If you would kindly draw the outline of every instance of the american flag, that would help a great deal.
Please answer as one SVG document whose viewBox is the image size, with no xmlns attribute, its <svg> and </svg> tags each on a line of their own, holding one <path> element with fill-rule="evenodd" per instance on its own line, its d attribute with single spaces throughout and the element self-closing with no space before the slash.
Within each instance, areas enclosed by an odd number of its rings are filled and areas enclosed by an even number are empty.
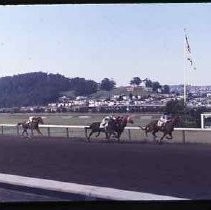
<svg viewBox="0 0 211 210">
<path fill-rule="evenodd" d="M 185 34 L 185 39 L 186 47 L 185 45 L 186 51 L 187 60 L 190 62 L 191 67 L 195 70 L 196 70 L 196 68 L 193 61 L 191 51 L 190 45 L 188 39 L 187 34 Z M 185 31 L 186 33 L 186 30 Z"/>
<path fill-rule="evenodd" d="M 185 33 L 186 44 L 186 48 L 189 53 L 191 53 L 191 49 L 188 41 L 187 35 Z"/>
</svg>

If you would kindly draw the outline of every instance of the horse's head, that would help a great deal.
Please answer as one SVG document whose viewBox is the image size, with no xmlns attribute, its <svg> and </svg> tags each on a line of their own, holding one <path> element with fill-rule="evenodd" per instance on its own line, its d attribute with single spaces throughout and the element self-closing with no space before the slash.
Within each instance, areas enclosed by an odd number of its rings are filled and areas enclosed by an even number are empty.
<svg viewBox="0 0 211 210">
<path fill-rule="evenodd" d="M 132 118 L 133 117 L 126 115 L 128 116 L 123 117 L 122 122 L 126 125 L 128 123 L 129 123 L 133 124 L 134 122 Z"/>
<path fill-rule="evenodd" d="M 179 116 L 176 116 L 172 117 L 172 119 L 168 122 L 174 126 L 178 125 L 181 121 L 181 117 Z"/>
<path fill-rule="evenodd" d="M 40 124 L 44 124 L 44 120 L 43 122 L 44 117 L 37 117 L 36 120 L 37 123 Z"/>
<path fill-rule="evenodd" d="M 132 118 L 132 117 L 129 116 L 127 119 L 127 122 L 133 124 L 134 122 Z"/>
<path fill-rule="evenodd" d="M 174 125 L 178 125 L 181 121 L 181 117 L 179 116 L 175 116 L 172 120 L 172 121 Z"/>
</svg>

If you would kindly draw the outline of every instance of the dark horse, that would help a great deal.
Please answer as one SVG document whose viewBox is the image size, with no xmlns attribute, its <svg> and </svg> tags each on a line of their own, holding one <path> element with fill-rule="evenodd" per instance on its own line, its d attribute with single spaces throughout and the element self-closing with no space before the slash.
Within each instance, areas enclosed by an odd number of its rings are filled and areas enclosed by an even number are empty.
<svg viewBox="0 0 211 210">
<path fill-rule="evenodd" d="M 100 126 L 101 122 L 94 122 L 89 126 L 85 127 L 85 135 L 88 140 L 89 140 L 93 133 L 97 133 L 96 137 L 98 137 L 102 131 L 103 132 L 106 134 L 106 139 L 110 139 L 110 137 L 112 134 L 119 139 L 120 136 L 123 131 L 125 126 L 127 125 L 127 122 L 133 123 L 132 119 L 127 116 L 125 117 L 117 118 L 116 120 L 112 119 L 108 122 L 108 126 L 105 128 L 100 128 Z M 91 130 L 91 131 L 88 136 L 87 130 Z"/>
<path fill-rule="evenodd" d="M 85 135 L 88 140 L 90 140 L 91 137 L 93 133 L 97 133 L 96 137 L 97 137 L 99 136 L 101 132 L 105 132 L 105 128 L 100 128 L 100 126 L 101 122 L 93 122 L 92 124 L 84 128 L 85 130 Z M 91 132 L 90 131 L 89 135 L 88 137 L 87 130 L 89 130 L 90 128 Z"/>
<path fill-rule="evenodd" d="M 120 138 L 120 137 L 122 133 L 123 132 L 125 127 L 126 127 L 127 123 L 131 123 L 132 124 L 134 123 L 132 119 L 130 118 L 132 117 L 126 116 L 119 119 L 120 120 L 115 120 L 111 119 L 108 123 L 108 125 L 105 130 L 106 136 L 107 139 L 109 140 L 112 134 L 118 139 L 119 142 Z"/>
<path fill-rule="evenodd" d="M 168 140 L 173 138 L 172 133 L 174 129 L 174 128 L 180 121 L 180 117 L 178 116 L 174 117 L 170 121 L 165 123 L 164 125 L 160 127 L 157 125 L 158 121 L 159 120 L 155 120 L 146 125 L 144 128 L 142 126 L 138 126 L 143 130 L 145 130 L 146 137 L 148 132 L 151 132 L 154 137 L 154 141 L 155 140 L 157 136 L 156 135 L 157 132 L 159 131 L 163 132 L 163 136 L 160 139 L 159 143 L 161 143 L 161 142 L 165 136 Z M 168 137 L 165 135 L 169 135 L 171 137 Z"/>
<path fill-rule="evenodd" d="M 28 134 L 27 130 L 30 129 L 32 134 L 33 130 L 36 130 L 38 134 L 42 135 L 42 134 L 39 128 L 39 124 L 44 124 L 42 117 L 33 117 L 33 118 L 32 122 L 26 122 L 28 121 L 20 122 L 16 125 L 18 126 L 22 126 L 23 131 L 22 134 L 23 137 L 25 132 L 28 138 Z"/>
</svg>

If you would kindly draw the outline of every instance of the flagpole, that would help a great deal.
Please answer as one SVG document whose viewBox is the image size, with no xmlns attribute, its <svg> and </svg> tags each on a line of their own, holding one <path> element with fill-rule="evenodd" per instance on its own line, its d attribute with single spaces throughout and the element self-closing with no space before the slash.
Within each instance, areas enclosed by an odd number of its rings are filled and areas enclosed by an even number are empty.
<svg viewBox="0 0 211 210">
<path fill-rule="evenodd" d="M 183 48 L 184 54 L 184 106 L 186 106 L 186 41 L 184 36 L 184 44 Z M 186 33 L 186 29 L 184 29 L 185 34 Z"/>
<path fill-rule="evenodd" d="M 190 63 L 190 68 L 197 69 L 192 65 L 194 64 L 191 53 L 191 49 L 189 43 L 185 27 L 184 30 L 185 35 L 184 42 L 184 105 L 186 105 L 188 96 L 187 95 L 187 90 L 189 82 L 187 82 L 188 74 L 186 62 L 188 60 Z"/>
</svg>

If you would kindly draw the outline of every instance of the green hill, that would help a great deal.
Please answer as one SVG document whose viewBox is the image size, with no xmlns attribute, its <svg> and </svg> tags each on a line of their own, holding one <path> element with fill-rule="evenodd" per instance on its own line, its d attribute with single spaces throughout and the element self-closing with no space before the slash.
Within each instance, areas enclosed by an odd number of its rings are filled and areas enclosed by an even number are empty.
<svg viewBox="0 0 211 210">
<path fill-rule="evenodd" d="M 48 103 L 57 102 L 59 97 L 64 95 L 68 97 L 73 98 L 77 96 L 88 96 L 94 98 L 107 98 L 114 95 L 128 95 L 131 93 L 134 95 L 144 95 L 149 93 L 140 87 L 136 88 L 131 92 L 125 87 L 121 87 L 115 88 L 111 91 L 105 91 L 99 90 L 99 84 L 92 80 L 87 80 L 83 78 L 75 77 L 77 78 L 67 78 L 62 75 L 58 74 L 49 74 L 41 72 L 33 72 L 31 73 L 21 74 L 17 75 L 4 77 L 0 78 L 0 108 L 20 107 L 23 106 L 47 105 Z"/>
<path fill-rule="evenodd" d="M 88 96 L 91 98 L 99 99 L 103 99 L 108 98 L 115 95 L 124 95 L 128 96 L 131 92 L 134 95 L 140 95 L 142 96 L 149 95 L 149 92 L 143 89 L 142 87 L 136 88 L 135 87 L 133 91 L 129 91 L 128 92 L 127 87 L 116 87 L 118 88 L 114 88 L 112 91 L 108 91 L 98 90 L 97 92 L 90 95 Z M 75 92 L 73 91 L 63 91 L 59 93 L 61 94 L 59 95 L 70 97 L 68 98 L 73 98 L 75 96 Z"/>
<path fill-rule="evenodd" d="M 21 106 L 40 105 L 44 105 L 50 102 L 55 101 L 58 97 L 60 92 L 69 88 L 69 79 L 61 75 L 57 74 L 50 74 L 39 72 L 32 72 L 34 73 L 21 74 L 13 76 L 4 77 L 0 78 L 0 107 L 16 107 Z"/>
</svg>

